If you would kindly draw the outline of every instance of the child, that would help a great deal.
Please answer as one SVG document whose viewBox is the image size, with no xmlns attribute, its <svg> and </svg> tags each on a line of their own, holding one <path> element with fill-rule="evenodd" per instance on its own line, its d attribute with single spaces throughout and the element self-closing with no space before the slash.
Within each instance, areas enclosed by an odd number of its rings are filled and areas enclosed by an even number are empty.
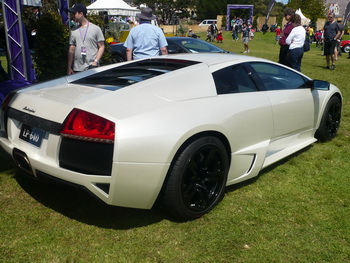
<svg viewBox="0 0 350 263">
<path fill-rule="evenodd" d="M 207 32 L 207 37 L 205 41 L 209 41 L 207 40 L 211 41 L 211 36 L 212 36 L 210 27 L 209 25 Z"/>
<path fill-rule="evenodd" d="M 216 38 L 218 44 L 219 43 L 223 43 L 223 39 L 222 32 L 223 31 L 219 30 Z"/>
<path fill-rule="evenodd" d="M 281 30 L 279 25 L 275 30 L 276 38 L 275 37 L 276 43 L 277 44 L 279 44 L 279 42 L 281 35 L 280 37 L 281 33 Z"/>
</svg>

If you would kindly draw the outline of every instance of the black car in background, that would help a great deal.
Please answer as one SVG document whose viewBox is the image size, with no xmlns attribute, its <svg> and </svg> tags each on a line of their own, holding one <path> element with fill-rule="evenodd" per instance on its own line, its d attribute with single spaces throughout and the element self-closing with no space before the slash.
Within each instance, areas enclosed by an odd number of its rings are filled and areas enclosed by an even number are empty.
<svg viewBox="0 0 350 263">
<path fill-rule="evenodd" d="M 205 41 L 198 39 L 186 37 L 166 37 L 168 44 L 168 54 L 187 53 L 232 53 L 234 52 L 227 51 Z M 123 45 L 124 43 L 111 44 L 110 46 L 113 62 L 116 63 L 126 61 L 126 49 Z"/>
</svg>

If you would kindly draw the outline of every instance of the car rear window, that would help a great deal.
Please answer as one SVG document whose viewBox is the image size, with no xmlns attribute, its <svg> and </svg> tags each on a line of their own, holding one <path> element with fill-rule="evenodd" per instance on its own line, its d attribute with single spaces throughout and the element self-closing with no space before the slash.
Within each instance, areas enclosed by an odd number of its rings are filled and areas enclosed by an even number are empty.
<svg viewBox="0 0 350 263">
<path fill-rule="evenodd" d="M 146 59 L 148 60 L 137 61 L 121 66 L 117 66 L 114 68 L 101 72 L 92 75 L 72 82 L 73 84 L 93 85 L 105 89 L 116 90 L 157 76 L 193 65 L 200 63 L 200 62 L 184 60 L 172 59 Z"/>
</svg>

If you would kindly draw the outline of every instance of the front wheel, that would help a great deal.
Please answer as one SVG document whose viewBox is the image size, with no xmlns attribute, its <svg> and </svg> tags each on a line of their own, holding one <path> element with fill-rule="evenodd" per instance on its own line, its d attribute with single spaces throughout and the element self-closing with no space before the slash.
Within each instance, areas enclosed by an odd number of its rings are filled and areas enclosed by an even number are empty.
<svg viewBox="0 0 350 263">
<path fill-rule="evenodd" d="M 333 139 L 336 135 L 339 128 L 341 116 L 341 103 L 339 98 L 337 97 L 332 97 L 328 103 L 323 114 L 320 125 L 315 135 L 316 139 L 317 139 L 322 142 L 329 141 Z"/>
<path fill-rule="evenodd" d="M 350 52 L 350 45 L 348 44 L 346 45 L 344 45 L 343 50 L 343 52 L 348 53 Z"/>
<path fill-rule="evenodd" d="M 118 63 L 126 61 L 123 59 L 124 58 L 118 55 L 113 55 L 112 58 L 113 63 Z"/>
<path fill-rule="evenodd" d="M 210 211 L 220 201 L 223 196 L 226 184 L 229 166 L 228 154 L 224 145 L 218 138 L 209 136 L 200 138 L 191 143 L 180 153 L 171 169 L 165 188 L 164 202 L 169 211 L 176 216 L 180 218 L 189 220 L 198 218 Z"/>
</svg>

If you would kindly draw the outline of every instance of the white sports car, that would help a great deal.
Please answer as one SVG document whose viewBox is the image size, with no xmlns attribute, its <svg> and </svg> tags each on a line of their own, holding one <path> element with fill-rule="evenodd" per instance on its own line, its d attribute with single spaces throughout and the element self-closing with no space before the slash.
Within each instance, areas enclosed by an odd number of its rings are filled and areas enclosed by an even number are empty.
<svg viewBox="0 0 350 263">
<path fill-rule="evenodd" d="M 29 87 L 10 94 L 2 105 L 0 144 L 10 154 L 19 167 L 36 178 L 49 177 L 83 186 L 107 204 L 134 208 L 151 209 L 156 202 L 161 202 L 172 213 L 181 218 L 190 219 L 198 218 L 213 208 L 223 196 L 225 186 L 234 184 L 256 176 L 260 170 L 309 145 L 317 140 L 328 141 L 336 135 L 341 120 L 342 96 L 339 89 L 325 81 L 313 80 L 300 73 L 276 63 L 258 58 L 228 54 L 181 54 L 121 63 L 98 68 Z"/>
</svg>

